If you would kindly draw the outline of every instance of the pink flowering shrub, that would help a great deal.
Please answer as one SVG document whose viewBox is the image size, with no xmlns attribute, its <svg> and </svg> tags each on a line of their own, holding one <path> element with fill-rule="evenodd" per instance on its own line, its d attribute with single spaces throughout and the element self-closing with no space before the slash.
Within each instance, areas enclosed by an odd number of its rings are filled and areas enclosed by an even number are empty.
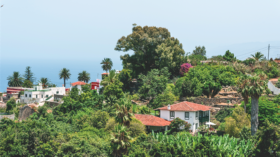
<svg viewBox="0 0 280 157">
<path fill-rule="evenodd" d="M 181 65 L 180 68 L 180 75 L 183 76 L 184 76 L 185 72 L 186 74 L 192 66 L 192 65 L 188 63 L 185 63 Z"/>
</svg>

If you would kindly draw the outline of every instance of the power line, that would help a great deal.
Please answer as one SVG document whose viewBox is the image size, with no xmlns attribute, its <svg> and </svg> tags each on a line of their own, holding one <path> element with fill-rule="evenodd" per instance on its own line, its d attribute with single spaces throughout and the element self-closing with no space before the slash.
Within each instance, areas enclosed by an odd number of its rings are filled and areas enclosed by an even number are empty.
<svg viewBox="0 0 280 157">
<path fill-rule="evenodd" d="M 251 54 L 253 52 L 260 51 L 258 50 L 266 49 L 268 47 L 263 47 L 265 48 L 262 48 L 252 51 L 249 52 L 241 55 L 235 56 L 237 57 L 242 56 L 247 54 Z"/>
</svg>

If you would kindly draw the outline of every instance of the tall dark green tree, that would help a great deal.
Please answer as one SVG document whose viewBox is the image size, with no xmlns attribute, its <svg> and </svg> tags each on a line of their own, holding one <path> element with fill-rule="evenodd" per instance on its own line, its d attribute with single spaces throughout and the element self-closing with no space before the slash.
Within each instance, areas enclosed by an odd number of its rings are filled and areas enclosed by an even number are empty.
<svg viewBox="0 0 280 157">
<path fill-rule="evenodd" d="M 78 79 L 79 81 L 83 81 L 87 83 L 88 83 L 88 82 L 90 79 L 90 73 L 85 72 L 87 71 L 82 71 L 82 72 L 78 74 Z"/>
<path fill-rule="evenodd" d="M 71 74 L 69 69 L 64 68 L 60 71 L 59 75 L 60 79 L 64 79 L 64 85 L 66 88 L 66 80 L 70 79 Z"/>
<path fill-rule="evenodd" d="M 170 33 L 167 28 L 157 27 L 153 27 L 145 26 L 143 27 L 134 25 L 133 30 L 132 28 L 132 33 L 125 37 L 124 36 L 118 40 L 115 50 L 124 52 L 131 51 L 135 51 L 133 55 L 126 54 L 121 57 L 124 69 L 128 69 L 132 70 L 132 74 L 133 78 L 137 78 L 137 76 L 141 73 L 145 75 L 152 69 L 158 69 L 164 67 L 168 67 L 171 73 L 179 74 L 179 68 L 183 61 L 183 57 L 185 53 L 179 40 L 172 37 L 170 37 Z"/>
<path fill-rule="evenodd" d="M 228 50 L 224 53 L 226 54 L 222 57 L 227 61 L 232 62 L 236 60 L 236 57 L 234 57 L 234 53 L 232 53 Z"/>
<path fill-rule="evenodd" d="M 193 49 L 193 54 L 196 55 L 206 56 L 206 50 L 204 46 L 200 47 L 202 46 L 196 46 L 194 51 Z"/>
<path fill-rule="evenodd" d="M 20 72 L 14 72 L 12 76 L 10 76 L 7 78 L 8 82 L 8 86 L 11 87 L 18 87 L 22 86 L 24 79 L 25 78 L 22 78 L 20 74 L 18 73 Z"/>
<path fill-rule="evenodd" d="M 106 70 L 106 74 L 110 69 L 111 71 L 113 64 L 110 58 L 104 58 L 101 63 L 102 64 L 102 68 L 105 72 Z"/>
<path fill-rule="evenodd" d="M 160 70 L 156 69 L 152 69 L 146 76 L 141 74 L 140 76 L 139 74 L 139 79 L 141 80 L 143 84 L 139 90 L 139 94 L 143 97 L 145 98 L 149 98 L 151 100 L 155 98 L 158 95 L 163 93 L 165 89 L 166 89 L 170 74 L 167 67 L 164 68 Z"/>
<path fill-rule="evenodd" d="M 25 72 L 24 77 L 27 81 L 28 80 L 33 83 L 35 78 L 34 79 L 34 75 L 31 71 L 31 67 L 29 66 L 27 66 Z"/>
</svg>

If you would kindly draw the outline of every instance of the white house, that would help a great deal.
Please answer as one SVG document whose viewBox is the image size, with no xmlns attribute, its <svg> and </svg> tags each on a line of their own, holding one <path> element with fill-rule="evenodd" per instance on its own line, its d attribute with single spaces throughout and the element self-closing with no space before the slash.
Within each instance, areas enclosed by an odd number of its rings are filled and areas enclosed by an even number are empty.
<svg viewBox="0 0 280 157">
<path fill-rule="evenodd" d="M 192 132 L 195 132 L 197 128 L 201 125 L 207 123 L 205 122 L 210 122 L 210 106 L 207 106 L 190 102 L 185 101 L 176 104 L 170 105 L 156 109 L 155 110 L 160 112 L 160 118 L 164 119 L 168 121 L 171 121 L 178 117 L 183 120 L 184 120 L 190 124 L 191 124 L 191 126 L 190 130 L 192 130 Z"/>
<path fill-rule="evenodd" d="M 86 85 L 86 83 L 82 81 L 78 81 L 78 82 L 71 83 L 70 92 L 72 88 L 78 88 L 79 92 L 80 95 L 82 91 L 82 85 Z"/>
<path fill-rule="evenodd" d="M 38 86 L 34 86 L 33 89 L 27 90 L 24 91 L 24 96 L 23 94 L 20 98 L 20 102 L 23 103 L 29 103 L 36 102 L 38 103 L 43 102 L 47 100 L 51 100 L 53 99 L 53 95 L 56 94 L 61 95 L 65 95 L 65 87 L 57 87 L 43 88 L 41 83 L 40 82 Z"/>
</svg>

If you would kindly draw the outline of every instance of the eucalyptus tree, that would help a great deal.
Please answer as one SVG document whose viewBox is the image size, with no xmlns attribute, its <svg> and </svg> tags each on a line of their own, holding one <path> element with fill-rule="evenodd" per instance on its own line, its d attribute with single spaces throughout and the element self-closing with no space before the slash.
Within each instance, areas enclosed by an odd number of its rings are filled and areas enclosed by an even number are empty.
<svg viewBox="0 0 280 157">
<path fill-rule="evenodd" d="M 78 79 L 79 81 L 83 81 L 87 83 L 88 83 L 88 82 L 90 79 L 90 73 L 85 72 L 87 71 L 82 71 L 82 72 L 78 74 Z"/>
<path fill-rule="evenodd" d="M 64 68 L 60 71 L 59 76 L 61 80 L 63 77 L 64 81 L 64 85 L 66 88 L 66 80 L 70 79 L 71 74 L 69 69 Z"/>
<path fill-rule="evenodd" d="M 8 81 L 8 86 L 11 87 L 18 87 L 22 86 L 23 82 L 24 82 L 24 78 L 20 76 L 22 75 L 19 74 L 19 72 L 13 72 L 13 75 L 8 77 L 7 79 Z"/>
<path fill-rule="evenodd" d="M 264 58 L 264 55 L 260 52 L 256 52 L 255 55 L 251 55 L 254 59 L 258 61 L 263 58 Z"/>
<path fill-rule="evenodd" d="M 113 64 L 110 58 L 104 58 L 100 64 L 102 64 L 102 68 L 105 72 L 106 70 L 106 74 L 110 69 L 111 71 Z"/>
</svg>

